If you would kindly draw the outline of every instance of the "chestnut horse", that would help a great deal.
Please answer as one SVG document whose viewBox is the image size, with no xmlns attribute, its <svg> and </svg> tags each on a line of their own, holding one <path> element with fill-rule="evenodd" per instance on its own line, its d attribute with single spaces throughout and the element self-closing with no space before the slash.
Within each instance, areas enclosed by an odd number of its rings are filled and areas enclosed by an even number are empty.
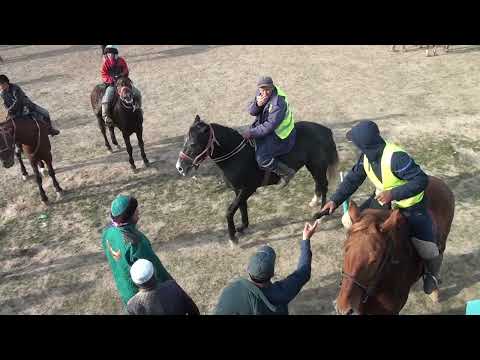
<svg viewBox="0 0 480 360">
<path fill-rule="evenodd" d="M 61 197 L 63 191 L 56 178 L 52 163 L 51 145 L 48 135 L 48 127 L 46 123 L 28 115 L 20 117 L 12 118 L 1 124 L 0 129 L 0 158 L 5 169 L 14 166 L 15 144 L 21 144 L 23 150 L 26 154 L 33 170 L 40 193 L 41 199 L 45 204 L 49 201 L 42 186 L 42 178 L 39 171 L 38 166 L 43 167 L 42 161 L 46 164 L 55 189 L 57 194 L 57 198 Z M 25 180 L 26 172 L 21 162 L 22 172 Z M 22 155 L 17 150 L 17 158 Z"/>
<path fill-rule="evenodd" d="M 409 228 L 407 222 L 398 209 L 392 210 L 385 210 L 367 209 L 361 212 L 352 200 L 349 211 L 352 225 L 348 232 L 344 247 L 344 259 L 341 288 L 337 297 L 335 306 L 338 314 L 398 314 L 404 306 L 407 301 L 411 287 L 416 283 L 423 274 L 424 265 L 421 259 L 417 254 L 409 238 Z M 434 177 L 429 177 L 429 182 L 425 194 L 427 208 L 431 215 L 440 253 L 443 254 L 450 229 L 453 220 L 455 203 L 454 195 L 443 181 Z M 430 295 L 434 301 L 438 301 L 439 293 L 437 289 Z"/>
</svg>

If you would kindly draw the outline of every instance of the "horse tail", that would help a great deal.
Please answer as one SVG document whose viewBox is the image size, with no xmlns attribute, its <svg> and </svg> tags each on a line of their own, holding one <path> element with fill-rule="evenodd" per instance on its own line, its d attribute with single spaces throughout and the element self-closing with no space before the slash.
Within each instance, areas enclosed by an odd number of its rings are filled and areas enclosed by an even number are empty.
<svg viewBox="0 0 480 360">
<path fill-rule="evenodd" d="M 335 142 L 334 143 L 333 135 L 330 129 L 330 133 L 328 137 L 327 152 L 327 165 L 328 163 L 327 172 L 327 177 L 329 181 L 332 181 L 335 177 L 337 173 L 338 164 L 339 162 L 339 158 Z"/>
</svg>

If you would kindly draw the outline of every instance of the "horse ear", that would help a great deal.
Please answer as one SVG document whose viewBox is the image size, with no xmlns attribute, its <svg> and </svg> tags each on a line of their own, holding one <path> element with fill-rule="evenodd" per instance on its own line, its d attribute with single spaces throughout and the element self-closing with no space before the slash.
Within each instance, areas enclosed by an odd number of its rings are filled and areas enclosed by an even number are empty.
<svg viewBox="0 0 480 360">
<path fill-rule="evenodd" d="M 200 116 L 197 114 L 195 118 L 194 123 L 195 124 L 201 121 Z"/>
<path fill-rule="evenodd" d="M 355 223 L 359 221 L 360 219 L 360 211 L 356 204 L 352 199 L 349 204 L 349 208 L 348 213 L 352 221 L 352 223 Z"/>
<path fill-rule="evenodd" d="M 400 222 L 402 218 L 402 216 L 399 211 L 400 210 L 396 209 L 391 212 L 389 217 L 380 225 L 380 231 L 385 233 L 395 229 L 399 227 Z"/>
</svg>

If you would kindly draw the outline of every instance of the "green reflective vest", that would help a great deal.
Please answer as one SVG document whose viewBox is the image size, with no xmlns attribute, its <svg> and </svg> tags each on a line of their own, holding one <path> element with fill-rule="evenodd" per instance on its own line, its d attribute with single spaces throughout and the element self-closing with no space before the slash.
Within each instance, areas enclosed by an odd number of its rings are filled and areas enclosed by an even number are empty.
<svg viewBox="0 0 480 360">
<path fill-rule="evenodd" d="M 293 114 L 288 103 L 287 97 L 283 90 L 279 89 L 281 88 L 276 87 L 278 96 L 283 96 L 287 105 L 287 109 L 285 115 L 285 117 L 280 124 L 275 130 L 276 135 L 282 140 L 288 137 L 294 128 L 294 123 Z"/>
</svg>

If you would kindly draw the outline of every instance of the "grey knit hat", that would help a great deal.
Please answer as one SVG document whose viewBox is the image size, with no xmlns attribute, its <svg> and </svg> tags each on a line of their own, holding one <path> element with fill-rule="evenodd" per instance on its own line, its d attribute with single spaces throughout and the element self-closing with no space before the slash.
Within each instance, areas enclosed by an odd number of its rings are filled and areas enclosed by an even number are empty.
<svg viewBox="0 0 480 360">
<path fill-rule="evenodd" d="M 273 277 L 274 273 L 275 264 L 276 256 L 274 249 L 268 245 L 264 245 L 257 250 L 255 254 L 250 258 L 247 270 L 249 274 L 253 279 L 264 282 L 269 280 Z"/>
</svg>

